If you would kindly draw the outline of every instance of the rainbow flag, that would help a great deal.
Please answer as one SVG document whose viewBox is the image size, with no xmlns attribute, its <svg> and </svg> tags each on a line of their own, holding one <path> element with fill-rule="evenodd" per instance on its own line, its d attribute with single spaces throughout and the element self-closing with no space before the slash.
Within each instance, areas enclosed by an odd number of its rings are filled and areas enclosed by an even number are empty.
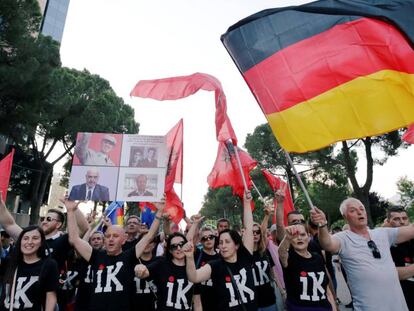
<svg viewBox="0 0 414 311">
<path fill-rule="evenodd" d="M 300 153 L 319 149 L 339 141 L 383 134 L 414 123 L 414 1 L 400 0 L 322 0 L 303 5 L 267 10 L 251 15 L 232 26 L 222 37 L 223 43 L 238 67 L 265 115 L 280 145 L 287 151 Z"/>
<path fill-rule="evenodd" d="M 110 218 L 112 224 L 114 225 L 118 225 L 123 226 L 124 222 L 124 206 L 123 208 L 124 202 L 122 201 L 114 201 L 106 208 L 105 212 L 105 216 Z"/>
</svg>

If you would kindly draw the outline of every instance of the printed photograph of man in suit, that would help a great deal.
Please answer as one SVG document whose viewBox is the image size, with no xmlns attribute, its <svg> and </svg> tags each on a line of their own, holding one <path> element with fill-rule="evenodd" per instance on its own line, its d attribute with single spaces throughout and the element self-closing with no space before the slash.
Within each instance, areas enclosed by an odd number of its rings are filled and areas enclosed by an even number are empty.
<svg viewBox="0 0 414 311">
<path fill-rule="evenodd" d="M 85 177 L 87 181 L 82 184 L 73 186 L 70 192 L 69 197 L 70 200 L 105 201 L 109 201 L 109 191 L 108 187 L 98 184 L 99 178 L 99 170 L 95 168 L 91 168 L 87 170 Z"/>
<path fill-rule="evenodd" d="M 147 190 L 146 191 L 147 183 L 147 176 L 142 174 L 140 175 L 138 175 L 135 179 L 136 186 L 136 190 L 133 191 L 128 194 L 128 197 L 137 196 L 153 196 L 153 193 Z"/>
</svg>

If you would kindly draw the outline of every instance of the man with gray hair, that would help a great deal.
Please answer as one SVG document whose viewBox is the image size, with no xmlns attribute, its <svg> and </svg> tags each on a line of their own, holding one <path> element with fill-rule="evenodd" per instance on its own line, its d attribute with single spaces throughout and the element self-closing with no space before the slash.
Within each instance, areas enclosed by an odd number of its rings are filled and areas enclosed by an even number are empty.
<svg viewBox="0 0 414 311">
<path fill-rule="evenodd" d="M 348 277 L 348 281 L 353 299 L 354 310 L 408 310 L 399 281 L 398 274 L 391 256 L 390 249 L 391 245 L 404 242 L 414 238 L 414 225 L 397 228 L 377 228 L 370 230 L 367 224 L 367 214 L 362 202 L 354 198 L 349 198 L 341 203 L 340 211 L 349 225 L 349 229 L 338 233 L 332 236 L 328 231 L 326 217 L 322 211 L 316 208 L 311 209 L 311 218 L 313 223 L 318 224 L 319 240 L 322 248 L 333 253 L 338 253 Z"/>
<path fill-rule="evenodd" d="M 91 167 L 87 172 L 85 176 L 86 182 L 82 184 L 78 185 L 74 185 L 71 190 L 69 196 L 70 200 L 105 201 L 109 201 L 110 197 L 108 187 L 98 184 L 99 178 L 99 169 Z"/>
</svg>

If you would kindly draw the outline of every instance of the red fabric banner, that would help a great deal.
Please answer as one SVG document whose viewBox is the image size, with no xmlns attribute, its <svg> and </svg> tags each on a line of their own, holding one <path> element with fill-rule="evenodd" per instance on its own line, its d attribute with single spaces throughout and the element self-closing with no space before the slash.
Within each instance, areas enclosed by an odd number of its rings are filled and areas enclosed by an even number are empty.
<svg viewBox="0 0 414 311">
<path fill-rule="evenodd" d="M 200 90 L 213 91 L 215 92 L 216 113 L 215 112 L 216 136 L 218 141 L 223 141 L 232 140 L 235 145 L 237 144 L 237 139 L 230 121 L 227 115 L 227 107 L 226 98 L 220 81 L 216 78 L 210 75 L 202 73 L 195 73 L 188 76 L 169 77 L 171 78 L 151 80 L 143 80 L 139 81 L 130 93 L 130 96 L 133 96 L 145 98 L 150 98 L 158 100 L 175 100 L 190 96 Z"/>
<path fill-rule="evenodd" d="M 414 144 L 414 124 L 407 129 L 407 130 L 402 137 L 403 140 L 408 143 L 413 144 Z"/>
<path fill-rule="evenodd" d="M 138 207 L 141 209 L 142 213 L 145 209 L 145 207 L 147 207 L 152 211 L 157 211 L 157 210 L 156 206 L 153 203 L 149 202 L 138 202 Z"/>
<path fill-rule="evenodd" d="M 3 199 L 5 203 L 6 200 L 9 183 L 12 167 L 14 153 L 14 149 L 12 149 L 12 151 L 4 158 L 0 161 L 0 190 L 2 193 Z"/>
<path fill-rule="evenodd" d="M 241 164 L 249 190 L 251 186 L 250 172 L 257 165 L 257 161 L 250 157 L 248 153 L 233 145 L 229 141 L 228 143 L 220 142 L 219 145 L 216 160 L 213 168 L 207 179 L 208 184 L 212 188 L 217 188 L 225 186 L 231 186 L 233 189 L 233 194 L 237 194 L 238 196 L 243 197 L 244 190 L 244 186 L 240 170 L 237 161 L 234 148 L 238 148 L 238 152 Z"/>
<path fill-rule="evenodd" d="M 166 134 L 166 139 L 168 151 L 168 160 L 167 173 L 165 179 L 165 192 L 167 192 L 173 188 L 174 182 L 178 183 L 182 183 L 183 175 L 183 118 Z"/>
<path fill-rule="evenodd" d="M 171 221 L 172 221 L 178 225 L 181 220 L 183 219 L 184 215 L 184 210 L 183 205 L 180 199 L 176 193 L 175 192 L 173 187 L 170 191 L 166 192 L 166 206 L 164 210 L 164 212 L 168 213 L 170 217 Z"/>
<path fill-rule="evenodd" d="M 266 170 L 262 168 L 262 172 L 264 176 L 269 184 L 272 190 L 275 191 L 279 189 L 285 189 L 284 193 L 285 197 L 284 206 L 284 224 L 287 225 L 287 214 L 290 212 L 295 210 L 295 209 L 290 191 L 289 185 L 281 179 L 275 176 Z M 274 201 L 274 212 L 272 221 L 275 225 L 276 221 L 276 213 L 277 203 L 275 199 Z"/>
</svg>

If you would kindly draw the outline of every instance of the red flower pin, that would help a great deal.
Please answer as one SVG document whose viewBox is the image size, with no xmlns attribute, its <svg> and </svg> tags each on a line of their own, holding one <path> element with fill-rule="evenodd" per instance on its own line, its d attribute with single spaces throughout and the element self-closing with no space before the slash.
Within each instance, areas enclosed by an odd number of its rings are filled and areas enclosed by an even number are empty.
<svg viewBox="0 0 414 311">
<path fill-rule="evenodd" d="M 168 281 L 172 283 L 173 281 L 174 283 L 174 279 L 175 280 L 173 276 L 170 276 L 168 279 Z"/>
<path fill-rule="evenodd" d="M 404 259 L 406 263 L 411 263 L 411 258 L 409 257 L 405 257 Z"/>
<path fill-rule="evenodd" d="M 231 280 L 230 276 L 226 276 L 225 279 L 226 282 L 231 282 Z"/>
<path fill-rule="evenodd" d="M 300 273 L 300 274 L 302 277 L 306 277 L 307 276 L 307 272 L 303 271 L 301 272 Z"/>
<path fill-rule="evenodd" d="M 105 265 L 104 264 L 100 264 L 98 268 L 100 270 L 104 270 L 105 269 Z"/>
</svg>

